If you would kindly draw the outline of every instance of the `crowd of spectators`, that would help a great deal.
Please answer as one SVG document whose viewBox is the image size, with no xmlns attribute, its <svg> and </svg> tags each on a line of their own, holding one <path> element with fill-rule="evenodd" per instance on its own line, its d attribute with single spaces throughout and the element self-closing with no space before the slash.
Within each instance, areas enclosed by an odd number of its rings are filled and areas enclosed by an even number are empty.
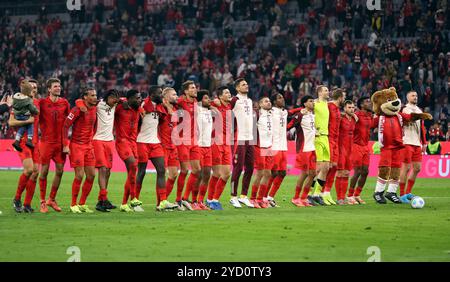
<svg viewBox="0 0 450 282">
<path fill-rule="evenodd" d="M 202 89 L 209 89 L 213 94 L 216 87 L 231 84 L 236 78 L 245 77 L 250 85 L 250 96 L 255 99 L 278 92 L 283 94 L 289 107 L 299 106 L 300 99 L 305 95 L 314 95 L 315 86 L 319 84 L 344 88 L 349 98 L 355 100 L 362 96 L 369 96 L 378 89 L 394 85 L 404 102 L 407 91 L 414 90 L 419 94 L 419 106 L 434 115 L 434 121 L 426 124 L 429 135 L 436 121 L 444 139 L 448 138 L 449 117 L 448 104 L 450 93 L 450 30 L 449 7 L 446 0 L 404 0 L 382 1 L 382 11 L 367 9 L 365 0 L 297 0 L 295 4 L 280 0 L 203 0 L 169 1 L 146 10 L 142 0 L 117 1 L 118 5 L 109 10 L 101 3 L 92 7 L 83 6 L 81 11 L 72 11 L 68 22 L 46 12 L 44 5 L 35 21 L 23 19 L 13 23 L 8 14 L 2 14 L 0 21 L 0 96 L 18 90 L 18 82 L 22 77 L 31 76 L 42 82 L 51 75 L 61 78 L 65 98 L 72 102 L 77 98 L 82 87 L 95 84 L 100 94 L 112 86 L 124 90 L 135 88 L 144 91 L 152 84 L 179 88 L 185 79 L 194 80 Z M 165 46 L 169 40 L 176 40 L 179 45 L 191 45 L 188 52 L 168 60 L 155 51 L 158 46 Z M 69 34 L 66 28 L 76 23 L 93 23 L 86 37 L 76 31 Z M 240 21 L 253 21 L 255 25 L 241 26 L 244 30 L 237 35 L 233 26 Z M 206 39 L 202 29 L 212 25 L 216 33 L 215 39 Z M 7 133 L 4 117 L 0 117 L 0 138 Z M 262 38 L 268 38 L 269 45 L 264 48 L 256 43 Z M 112 52 L 110 46 L 118 41 L 121 48 Z M 45 89 L 40 89 L 45 96 Z"/>
</svg>

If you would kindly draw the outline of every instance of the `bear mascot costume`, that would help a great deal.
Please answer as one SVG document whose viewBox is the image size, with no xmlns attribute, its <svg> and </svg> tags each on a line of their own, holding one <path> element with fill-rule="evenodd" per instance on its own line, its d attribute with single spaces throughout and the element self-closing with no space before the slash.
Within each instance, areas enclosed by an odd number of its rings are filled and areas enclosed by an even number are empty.
<svg viewBox="0 0 450 282">
<path fill-rule="evenodd" d="M 420 119 L 432 119 L 431 115 L 427 113 L 417 113 L 405 114 L 400 112 L 401 106 L 401 102 L 394 87 L 377 91 L 372 95 L 371 99 L 373 106 L 373 110 L 375 114 L 374 123 L 374 127 L 378 127 L 378 138 L 381 148 L 380 161 L 378 167 L 378 177 L 373 197 L 378 204 L 386 204 L 386 198 L 395 203 L 402 203 L 397 194 L 397 189 L 399 185 L 399 178 L 401 163 L 401 152 L 403 148 L 403 131 L 402 127 L 405 122 L 411 122 Z M 387 194 L 384 193 L 386 184 L 388 184 Z"/>
</svg>

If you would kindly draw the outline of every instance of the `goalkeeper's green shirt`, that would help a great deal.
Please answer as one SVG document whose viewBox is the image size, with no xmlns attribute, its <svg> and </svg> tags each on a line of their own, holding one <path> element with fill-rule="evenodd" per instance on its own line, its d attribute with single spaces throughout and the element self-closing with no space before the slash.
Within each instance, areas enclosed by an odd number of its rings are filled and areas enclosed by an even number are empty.
<svg viewBox="0 0 450 282">
<path fill-rule="evenodd" d="M 314 108 L 315 120 L 315 124 L 316 128 L 320 134 L 321 135 L 328 135 L 329 114 L 328 104 L 329 103 L 325 101 L 321 102 L 317 99 L 318 100 L 315 100 Z"/>
</svg>

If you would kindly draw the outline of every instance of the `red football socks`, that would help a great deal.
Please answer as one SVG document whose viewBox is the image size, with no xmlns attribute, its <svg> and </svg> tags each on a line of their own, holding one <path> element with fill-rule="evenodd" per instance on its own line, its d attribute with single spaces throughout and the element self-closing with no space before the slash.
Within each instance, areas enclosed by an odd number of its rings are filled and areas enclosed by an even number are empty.
<svg viewBox="0 0 450 282">
<path fill-rule="evenodd" d="M 295 189 L 295 192 L 294 199 L 298 199 L 300 195 L 302 188 L 302 187 L 297 185 Z"/>
<path fill-rule="evenodd" d="M 80 197 L 79 205 L 85 205 L 86 203 L 87 198 L 89 195 L 92 189 L 93 185 L 94 179 L 90 180 L 86 179 L 85 180 L 83 184 L 82 191 L 81 199 Z"/>
<path fill-rule="evenodd" d="M 72 197 L 71 206 L 75 206 L 77 204 L 77 200 L 81 184 L 82 181 L 75 178 L 73 181 L 72 186 Z"/>
<path fill-rule="evenodd" d="M 350 187 L 348 191 L 347 197 L 352 197 L 354 195 L 354 191 L 355 191 L 354 187 Z"/>
<path fill-rule="evenodd" d="M 186 175 L 187 177 L 187 172 L 181 172 L 179 176 L 178 175 L 177 184 L 177 195 L 176 200 L 177 202 L 181 200 L 182 200 L 182 195 L 184 187 L 185 181 Z"/>
<path fill-rule="evenodd" d="M 356 197 L 360 196 L 361 193 L 363 188 L 358 186 L 355 191 L 354 194 L 355 198 Z"/>
<path fill-rule="evenodd" d="M 168 178 L 166 182 L 166 193 L 167 197 L 169 197 L 173 189 L 175 181 L 175 179 Z"/>
<path fill-rule="evenodd" d="M 201 186 L 200 184 L 199 191 L 199 195 L 198 200 L 199 202 L 203 202 L 204 200 L 204 198 L 208 189 L 208 186 L 204 184 L 202 184 Z"/>
<path fill-rule="evenodd" d="M 285 177 L 277 176 L 274 180 L 272 186 L 272 187 L 269 194 L 271 198 L 275 197 L 276 194 L 279 189 L 284 178 Z M 269 187 L 268 188 L 269 190 Z"/>
<path fill-rule="evenodd" d="M 103 188 L 101 188 L 99 192 L 98 201 L 106 201 L 107 199 L 107 189 Z"/>
<path fill-rule="evenodd" d="M 256 200 L 258 192 L 259 186 L 259 185 L 254 184 L 252 185 L 251 194 L 251 200 Z"/>
<path fill-rule="evenodd" d="M 128 178 L 124 186 L 124 193 L 123 197 L 122 204 L 123 205 L 127 204 L 129 195 L 130 193 L 130 186 Z"/>
<path fill-rule="evenodd" d="M 267 185 L 263 184 L 260 184 L 259 190 L 258 193 L 257 200 L 262 200 L 268 188 Z"/>
<path fill-rule="evenodd" d="M 157 187 L 157 192 L 158 204 L 157 202 L 158 206 L 160 202 L 168 199 L 167 198 L 166 188 L 162 187 Z"/>
<path fill-rule="evenodd" d="M 301 200 L 305 200 L 307 197 L 310 191 L 311 187 L 304 187 L 303 190 L 301 197 Z"/>
<path fill-rule="evenodd" d="M 15 197 L 15 200 L 20 200 L 23 192 L 25 190 L 29 177 L 22 173 L 20 177 L 19 178 L 18 184 Z"/>
<path fill-rule="evenodd" d="M 45 201 L 46 195 L 47 179 L 41 179 L 40 177 L 39 181 L 40 193 L 40 199 L 41 201 Z"/>
<path fill-rule="evenodd" d="M 406 194 L 410 194 L 412 190 L 413 186 L 415 182 L 415 180 L 408 180 L 406 192 Z"/>
<path fill-rule="evenodd" d="M 270 176 L 267 186 L 268 188 L 265 195 L 263 196 L 266 197 L 267 197 L 269 193 L 269 192 L 273 186 L 272 186 L 274 181 L 276 177 Z"/>
<path fill-rule="evenodd" d="M 49 198 L 53 200 L 55 199 L 58 189 L 58 187 L 54 186 L 52 186 Z"/>
<path fill-rule="evenodd" d="M 31 179 L 29 179 L 26 186 L 26 193 L 24 203 L 24 205 L 28 205 L 27 206 L 31 205 L 31 201 L 32 201 L 35 190 L 36 185 L 36 181 L 34 181 Z"/>
<path fill-rule="evenodd" d="M 217 183 L 219 179 L 218 177 L 212 176 L 209 182 L 208 189 L 208 194 L 207 199 L 210 201 L 214 199 L 214 196 Z"/>
<path fill-rule="evenodd" d="M 198 192 L 198 187 L 193 187 L 197 185 L 196 184 L 198 177 L 198 175 L 193 173 L 192 172 L 189 176 L 187 183 L 187 185 L 183 198 L 184 199 L 186 200 L 189 199 L 190 192 L 192 191 L 192 201 L 196 201 L 197 200 Z"/>
<path fill-rule="evenodd" d="M 226 181 L 225 181 L 221 178 L 219 178 L 216 185 L 213 199 L 218 200 L 219 200 L 221 196 L 226 185 Z"/>
<path fill-rule="evenodd" d="M 330 192 L 332 188 L 336 173 L 337 169 L 336 166 L 333 166 L 329 171 L 327 175 L 326 181 L 324 189 L 324 192 Z"/>
</svg>

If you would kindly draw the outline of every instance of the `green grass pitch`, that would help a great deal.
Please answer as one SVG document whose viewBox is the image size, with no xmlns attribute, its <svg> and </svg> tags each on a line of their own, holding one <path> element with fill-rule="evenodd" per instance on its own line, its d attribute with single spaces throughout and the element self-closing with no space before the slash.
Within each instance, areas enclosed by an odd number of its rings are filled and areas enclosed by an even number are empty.
<svg viewBox="0 0 450 282">
<path fill-rule="evenodd" d="M 369 204 L 362 206 L 345 206 L 298 208 L 289 203 L 294 191 L 296 177 L 287 177 L 277 195 L 278 204 L 282 207 L 263 210 L 235 209 L 228 204 L 229 183 L 222 197 L 225 211 L 167 212 L 161 213 L 155 212 L 154 175 L 148 174 L 145 181 L 141 198 L 144 202 L 145 213 L 125 214 L 115 210 L 109 213 L 100 213 L 75 215 L 68 212 L 73 173 L 65 173 L 57 199 L 63 210 L 62 214 L 51 211 L 47 214 L 16 214 L 11 207 L 19 172 L 0 172 L 2 184 L 0 191 L 0 209 L 3 213 L 0 217 L 0 261 L 66 261 L 71 256 L 66 253 L 69 246 L 79 247 L 81 261 L 266 261 L 348 261 L 365 262 L 373 254 L 367 248 L 374 246 L 379 248 L 381 261 L 450 261 L 450 179 L 418 179 L 413 192 L 425 198 L 426 204 L 422 210 L 414 210 L 408 205 L 395 205 L 390 203 L 384 206 L 375 205 L 371 197 L 376 179 L 369 179 L 362 196 Z M 111 178 L 109 196 L 113 203 L 120 204 L 125 174 L 113 173 Z M 95 185 L 87 203 L 93 208 L 97 200 L 98 186 Z M 37 186 L 33 206 L 37 210 L 39 193 Z M 53 176 L 49 174 L 49 186 Z"/>
</svg>

